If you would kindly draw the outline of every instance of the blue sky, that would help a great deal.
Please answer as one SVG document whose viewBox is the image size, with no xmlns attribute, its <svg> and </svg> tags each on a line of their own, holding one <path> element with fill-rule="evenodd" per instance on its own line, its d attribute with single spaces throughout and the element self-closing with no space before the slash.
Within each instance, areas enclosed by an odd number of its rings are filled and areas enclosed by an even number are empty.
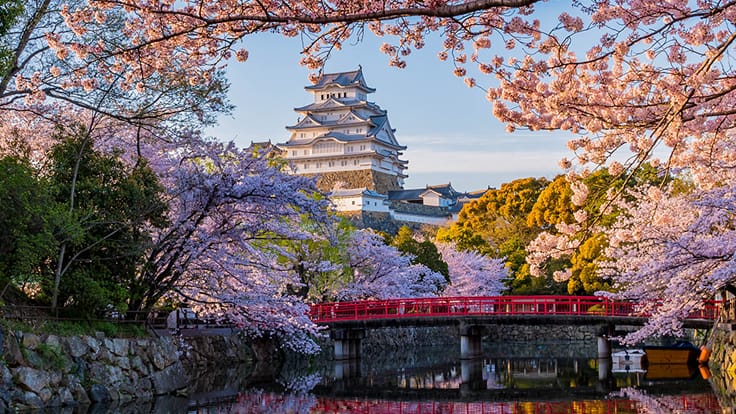
<svg viewBox="0 0 736 414">
<path fill-rule="evenodd" d="M 377 90 L 368 98 L 388 111 L 389 119 L 401 144 L 407 146 L 403 158 L 409 161 L 406 189 L 450 182 L 457 190 L 466 191 L 498 186 L 515 178 L 547 176 L 551 178 L 562 172 L 557 163 L 562 156 L 572 158 L 565 145 L 569 135 L 518 131 L 511 134 L 491 115 L 492 108 L 482 89 L 466 87 L 461 78 L 452 75 L 452 64 L 436 59 L 437 47 L 430 41 L 425 48 L 409 55 L 406 69 L 388 67 L 388 58 L 377 49 L 381 42 L 366 34 L 366 39 L 358 45 L 347 44 L 330 58 L 326 66 L 326 73 L 353 70 L 360 64 L 369 85 Z M 309 71 L 299 65 L 301 40 L 273 35 L 250 36 L 244 45 L 249 51 L 250 57 L 246 63 L 231 61 L 227 70 L 231 86 L 229 95 L 236 108 L 232 116 L 221 116 L 217 127 L 209 129 L 207 133 L 225 141 L 231 140 L 244 147 L 255 141 L 284 142 L 289 138 L 284 126 L 294 124 L 298 116 L 292 109 L 311 102 L 311 96 L 304 89 Z M 480 84 L 489 80 L 478 78 Z"/>
</svg>

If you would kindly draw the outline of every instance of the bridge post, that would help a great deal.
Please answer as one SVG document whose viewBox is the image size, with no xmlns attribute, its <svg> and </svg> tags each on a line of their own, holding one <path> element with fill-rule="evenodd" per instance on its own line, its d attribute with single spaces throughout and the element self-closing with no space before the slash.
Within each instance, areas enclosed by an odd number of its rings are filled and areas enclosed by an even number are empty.
<svg viewBox="0 0 736 414">
<path fill-rule="evenodd" d="M 475 325 L 459 327 L 460 333 L 460 359 L 468 359 L 475 358 L 482 355 L 482 327 Z"/>
<path fill-rule="evenodd" d="M 598 336 L 597 341 L 598 359 L 611 359 L 611 343 L 609 339 L 605 336 Z"/>
<path fill-rule="evenodd" d="M 365 329 L 332 329 L 330 332 L 330 336 L 334 344 L 334 356 L 335 360 L 344 360 L 360 358 L 361 350 L 361 341 L 365 336 Z"/>
<path fill-rule="evenodd" d="M 484 361 L 480 358 L 474 358 L 472 359 L 463 359 L 460 361 L 461 371 L 461 377 L 460 392 L 461 396 L 466 396 L 475 391 L 486 389 L 486 384 L 483 378 L 483 366 Z"/>
<path fill-rule="evenodd" d="M 615 331 L 615 326 L 607 325 L 600 328 L 597 337 L 598 368 L 599 384 L 608 384 L 613 378 L 611 373 L 612 365 L 612 347 L 610 337 Z"/>
</svg>

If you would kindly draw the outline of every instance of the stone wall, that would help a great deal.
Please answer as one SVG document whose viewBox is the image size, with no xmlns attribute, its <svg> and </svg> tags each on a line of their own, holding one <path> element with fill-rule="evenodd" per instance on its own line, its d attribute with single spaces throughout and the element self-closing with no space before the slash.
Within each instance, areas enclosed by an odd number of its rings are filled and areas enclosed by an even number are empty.
<svg viewBox="0 0 736 414">
<path fill-rule="evenodd" d="M 712 375 L 710 381 L 718 397 L 719 401 L 723 407 L 736 407 L 736 332 L 732 331 L 729 324 L 722 324 L 713 330 L 711 341 L 712 347 L 712 353 L 708 365 Z"/>
<path fill-rule="evenodd" d="M 367 169 L 365 170 L 327 172 L 316 174 L 301 174 L 308 177 L 313 177 L 318 176 L 317 185 L 320 190 L 324 192 L 332 191 L 338 184 L 345 188 L 365 188 L 376 191 L 379 193 L 384 194 L 391 190 L 400 190 L 401 188 L 398 183 L 396 176 Z"/>
<path fill-rule="evenodd" d="M 415 203 L 411 203 L 399 201 L 392 201 L 390 208 L 397 212 L 418 215 L 422 215 L 434 217 L 450 217 L 451 215 L 447 207 L 426 205 Z"/>
<path fill-rule="evenodd" d="M 116 403 L 185 391 L 191 377 L 190 372 L 214 361 L 226 363 L 230 361 L 252 361 L 252 353 L 248 352 L 248 347 L 235 336 L 225 337 L 197 337 L 184 340 L 177 337 L 145 338 L 107 338 L 101 333 L 91 336 L 64 337 L 18 332 L 6 332 L 0 339 L 2 358 L 0 362 L 0 411 L 30 409 L 59 406 L 85 405 L 95 402 L 112 402 Z"/>
<path fill-rule="evenodd" d="M 411 347 L 433 346 L 450 347 L 455 346 L 459 349 L 459 339 L 457 327 L 422 327 L 420 328 L 386 328 L 366 330 L 366 336 L 362 341 L 362 350 L 364 358 L 384 353 L 388 350 L 395 351 Z M 558 325 L 542 326 L 512 325 L 490 325 L 485 328 L 483 339 L 484 347 L 493 343 L 532 343 L 537 344 L 567 342 L 580 342 L 594 350 L 596 349 L 596 334 L 599 327 L 593 326 L 574 326 Z M 322 345 L 326 349 L 332 349 L 332 342 Z"/>
</svg>

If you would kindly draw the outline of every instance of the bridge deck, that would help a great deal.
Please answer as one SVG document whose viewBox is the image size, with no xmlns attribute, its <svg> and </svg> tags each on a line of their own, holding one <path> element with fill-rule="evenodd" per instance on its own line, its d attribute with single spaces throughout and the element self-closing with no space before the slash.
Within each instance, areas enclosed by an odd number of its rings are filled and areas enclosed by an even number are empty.
<svg viewBox="0 0 736 414">
<path fill-rule="evenodd" d="M 493 297 L 447 297 L 328 303 L 312 305 L 309 317 L 315 322 L 335 327 L 359 327 L 372 328 L 388 326 L 427 326 L 469 324 L 556 324 L 573 325 L 610 324 L 643 325 L 656 305 L 617 301 L 595 296 L 497 296 Z M 700 311 L 692 313 L 685 321 L 685 327 L 702 328 L 710 327 L 720 311 L 719 301 L 707 301 Z"/>
</svg>

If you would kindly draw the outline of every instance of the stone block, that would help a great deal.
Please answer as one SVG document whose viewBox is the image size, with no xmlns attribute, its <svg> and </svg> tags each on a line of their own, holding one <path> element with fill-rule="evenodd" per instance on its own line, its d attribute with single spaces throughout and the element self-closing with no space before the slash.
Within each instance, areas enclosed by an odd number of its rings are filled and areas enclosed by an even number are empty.
<svg viewBox="0 0 736 414">
<path fill-rule="evenodd" d="M 13 370 L 13 375 L 17 383 L 27 390 L 32 391 L 40 390 L 50 385 L 50 378 L 47 372 L 28 367 L 19 367 Z"/>
<path fill-rule="evenodd" d="M 90 401 L 94 403 L 106 403 L 112 401 L 112 397 L 110 392 L 106 386 L 99 384 L 95 384 L 90 387 L 90 389 L 88 393 Z"/>
<path fill-rule="evenodd" d="M 112 346 L 111 350 L 115 355 L 119 356 L 123 356 L 127 357 L 130 349 L 130 343 L 127 339 L 121 338 L 116 338 L 112 340 Z"/>
<path fill-rule="evenodd" d="M 159 395 L 168 394 L 186 388 L 188 384 L 189 379 L 181 363 L 176 363 L 160 371 L 152 373 L 151 380 L 153 385 L 154 395 Z"/>
<path fill-rule="evenodd" d="M 88 352 L 89 348 L 88 344 L 79 337 L 75 336 L 74 337 L 70 337 L 66 340 L 68 347 L 70 356 L 73 358 L 79 358 L 83 356 Z"/>
<path fill-rule="evenodd" d="M 41 342 L 41 338 L 38 336 L 34 334 L 30 333 L 25 333 L 22 337 L 22 343 L 24 348 L 34 350 Z"/>
</svg>

